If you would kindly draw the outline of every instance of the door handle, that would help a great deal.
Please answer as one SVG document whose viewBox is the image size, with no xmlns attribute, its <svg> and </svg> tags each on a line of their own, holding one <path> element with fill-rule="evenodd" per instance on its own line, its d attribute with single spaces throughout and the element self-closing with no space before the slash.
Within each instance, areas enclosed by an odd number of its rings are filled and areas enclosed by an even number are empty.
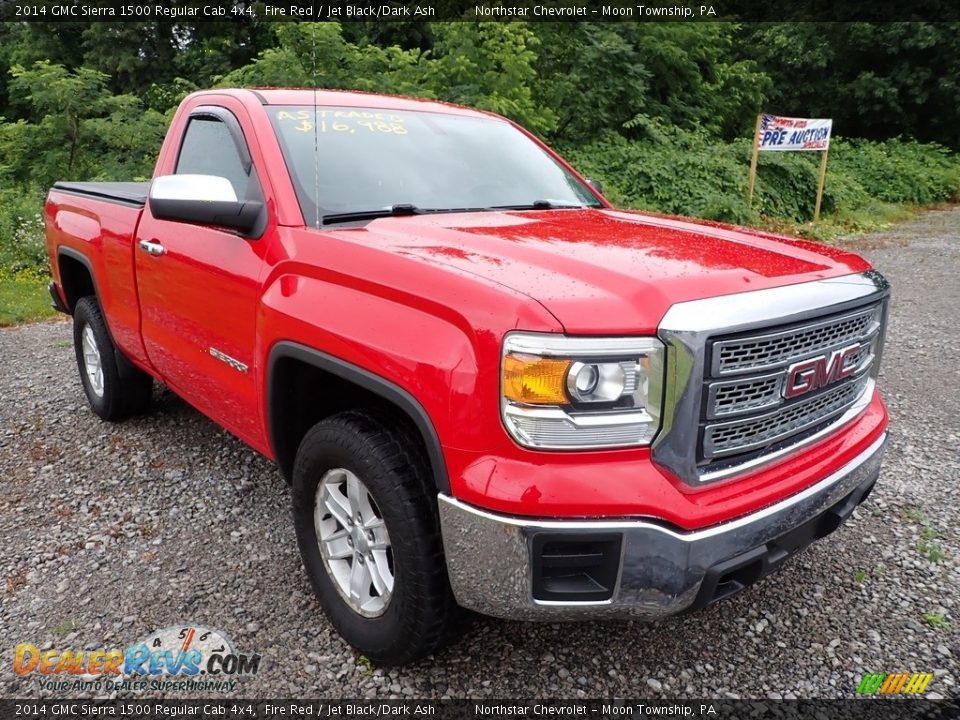
<svg viewBox="0 0 960 720">
<path fill-rule="evenodd" d="M 155 256 L 160 256 L 166 253 L 165 246 L 154 240 L 139 240 L 139 246 L 141 250 L 143 250 L 149 254 Z"/>
</svg>

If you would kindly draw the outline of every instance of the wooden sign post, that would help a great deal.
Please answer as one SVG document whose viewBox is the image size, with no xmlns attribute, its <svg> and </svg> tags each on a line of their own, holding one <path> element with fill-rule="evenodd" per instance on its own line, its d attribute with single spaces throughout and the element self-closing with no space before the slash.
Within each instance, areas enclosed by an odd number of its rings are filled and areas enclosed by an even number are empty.
<svg viewBox="0 0 960 720">
<path fill-rule="evenodd" d="M 825 181 L 829 144 L 832 131 L 832 119 L 811 119 L 783 117 L 760 113 L 757 118 L 750 169 L 747 194 L 748 206 L 752 206 L 756 180 L 759 155 L 761 151 L 817 151 L 822 153 L 819 171 L 814 217 L 815 224 L 819 219 Z"/>
<path fill-rule="evenodd" d="M 748 207 L 752 207 L 752 200 L 754 192 L 757 169 L 759 152 L 762 114 L 758 114 L 756 123 L 752 154 L 749 178 L 748 187 Z"/>
<path fill-rule="evenodd" d="M 822 153 L 821 161 L 819 171 L 818 185 L 814 217 L 814 223 L 818 222 L 819 218 L 823 193 L 824 188 L 828 154 L 829 150 L 825 149 Z"/>
</svg>

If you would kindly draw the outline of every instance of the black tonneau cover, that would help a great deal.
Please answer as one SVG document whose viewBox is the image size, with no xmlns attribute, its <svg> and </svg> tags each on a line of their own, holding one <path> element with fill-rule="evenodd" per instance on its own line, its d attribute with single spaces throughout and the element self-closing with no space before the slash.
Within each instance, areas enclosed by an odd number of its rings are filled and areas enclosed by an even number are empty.
<svg viewBox="0 0 960 720">
<path fill-rule="evenodd" d="M 150 184 L 149 182 L 58 182 L 53 185 L 54 189 L 72 193 L 90 196 L 113 202 L 141 207 L 145 205 Z"/>
</svg>

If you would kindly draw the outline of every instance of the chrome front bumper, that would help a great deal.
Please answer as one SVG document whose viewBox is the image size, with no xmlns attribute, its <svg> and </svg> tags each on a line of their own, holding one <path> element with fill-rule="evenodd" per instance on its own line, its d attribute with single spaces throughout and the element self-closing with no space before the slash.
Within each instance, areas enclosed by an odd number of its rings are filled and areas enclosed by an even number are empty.
<svg viewBox="0 0 960 720">
<path fill-rule="evenodd" d="M 886 433 L 855 459 L 813 486 L 770 507 L 732 521 L 701 530 L 684 532 L 653 521 L 539 520 L 498 515 L 470 506 L 446 495 L 439 495 L 440 518 L 449 577 L 457 601 L 463 606 L 487 615 L 511 619 L 546 620 L 616 617 L 657 618 L 708 605 L 734 593 L 776 569 L 787 558 L 836 529 L 871 490 L 878 476 L 886 440 Z M 615 581 L 607 599 L 584 601 L 536 599 L 544 594 L 535 583 L 536 550 L 545 538 L 570 542 L 599 536 L 617 538 L 619 555 Z"/>
</svg>

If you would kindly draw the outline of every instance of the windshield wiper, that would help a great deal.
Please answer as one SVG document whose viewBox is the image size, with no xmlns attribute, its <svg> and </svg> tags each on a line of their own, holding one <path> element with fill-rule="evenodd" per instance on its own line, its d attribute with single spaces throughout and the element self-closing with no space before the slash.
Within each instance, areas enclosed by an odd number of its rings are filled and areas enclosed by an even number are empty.
<svg viewBox="0 0 960 720">
<path fill-rule="evenodd" d="M 330 224 L 369 220 L 385 217 L 398 216 L 406 216 L 420 214 L 424 212 L 414 205 L 407 203 L 393 204 L 390 208 L 386 209 L 355 211 L 323 215 L 322 220 L 323 224 Z"/>
<path fill-rule="evenodd" d="M 480 207 L 434 208 L 421 208 L 408 203 L 395 204 L 388 209 L 355 211 L 323 215 L 322 220 L 323 224 L 331 224 L 355 222 L 359 222 L 387 217 L 407 216 L 428 214 L 472 212 L 488 211 L 493 208 Z"/>
<path fill-rule="evenodd" d="M 492 206 L 492 209 L 507 210 L 526 210 L 549 209 L 572 209 L 595 208 L 602 207 L 599 205 L 586 205 L 574 203 L 568 203 L 561 201 L 545 199 L 539 199 L 527 204 L 506 205 Z"/>
<path fill-rule="evenodd" d="M 527 204 L 500 205 L 483 207 L 422 208 L 409 203 L 399 203 L 387 208 L 354 211 L 339 213 L 327 214 L 322 216 L 322 223 L 326 225 L 366 221 L 388 217 L 397 217 L 428 214 L 493 211 L 498 210 L 528 210 L 601 208 L 599 204 L 590 204 L 586 205 L 546 199 L 539 199 Z"/>
</svg>

